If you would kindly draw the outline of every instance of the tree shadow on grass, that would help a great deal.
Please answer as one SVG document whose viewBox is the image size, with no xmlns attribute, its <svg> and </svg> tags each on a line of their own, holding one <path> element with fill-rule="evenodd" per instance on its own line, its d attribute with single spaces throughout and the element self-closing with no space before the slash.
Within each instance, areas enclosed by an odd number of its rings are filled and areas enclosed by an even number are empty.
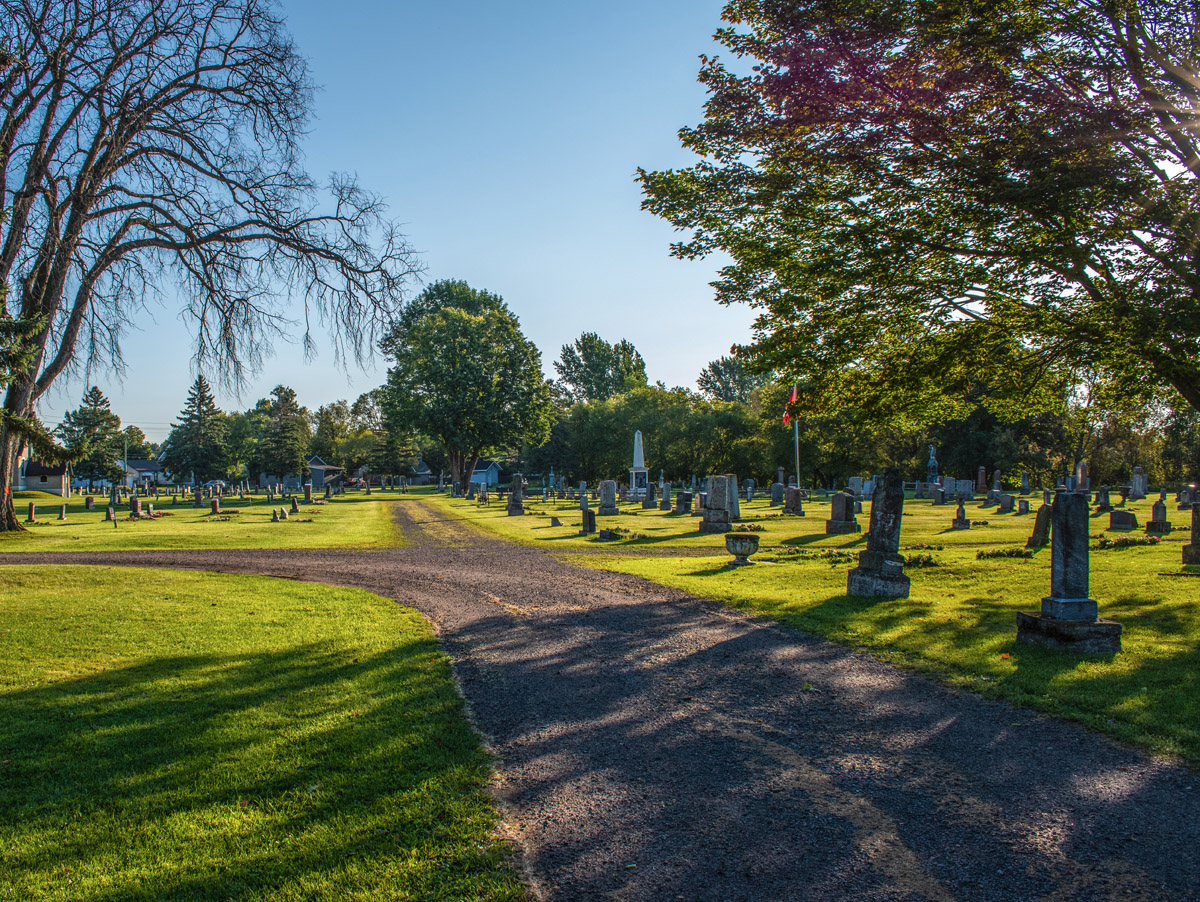
<svg viewBox="0 0 1200 902">
<path fill-rule="evenodd" d="M 12 880 L 18 897 L 36 897 L 35 888 L 70 873 L 91 900 L 166 899 L 236 899 L 285 890 L 334 897 L 338 886 L 349 896 L 388 890 L 453 897 L 460 880 L 463 893 L 496 863 L 472 843 L 440 843 L 437 836 L 479 819 L 483 757 L 447 678 L 427 675 L 436 644 L 424 639 L 360 660 L 322 643 L 278 653 L 160 658 L 95 676 L 0 694 L 0 832 L 6 836 L 0 887 Z M 410 869 L 384 866 L 398 853 L 427 848 Z M 433 878 L 426 856 L 447 858 L 451 870 Z"/>
</svg>

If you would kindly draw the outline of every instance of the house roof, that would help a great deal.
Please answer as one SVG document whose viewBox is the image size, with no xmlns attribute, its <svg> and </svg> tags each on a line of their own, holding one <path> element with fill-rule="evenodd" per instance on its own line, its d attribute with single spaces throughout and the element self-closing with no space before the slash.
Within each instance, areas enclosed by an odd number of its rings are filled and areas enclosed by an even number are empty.
<svg viewBox="0 0 1200 902">
<path fill-rule="evenodd" d="M 66 472 L 66 464 L 57 464 L 49 465 L 37 460 L 31 460 L 26 464 L 25 473 L 26 477 L 37 476 L 63 476 Z"/>
<path fill-rule="evenodd" d="M 344 468 L 336 467 L 323 461 L 319 456 L 314 455 L 306 461 L 306 465 L 311 469 L 316 468 L 327 470 L 335 470 L 340 471 Z"/>
<path fill-rule="evenodd" d="M 412 468 L 414 472 L 419 475 L 431 475 L 432 472 L 428 465 L 422 460 L 419 460 Z"/>
<path fill-rule="evenodd" d="M 128 467 L 142 473 L 154 473 L 163 471 L 163 466 L 161 462 L 157 460 L 128 460 Z"/>
<path fill-rule="evenodd" d="M 481 473 L 486 472 L 494 467 L 498 471 L 502 469 L 502 468 L 499 462 L 491 459 L 479 461 L 473 471 L 473 473 Z"/>
</svg>

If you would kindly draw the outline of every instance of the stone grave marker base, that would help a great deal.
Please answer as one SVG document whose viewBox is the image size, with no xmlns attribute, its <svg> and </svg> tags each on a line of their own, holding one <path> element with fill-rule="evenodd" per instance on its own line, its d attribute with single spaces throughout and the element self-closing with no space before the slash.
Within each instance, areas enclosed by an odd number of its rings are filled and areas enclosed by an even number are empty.
<svg viewBox="0 0 1200 902">
<path fill-rule="evenodd" d="M 1017 643 L 1033 645 L 1080 654 L 1112 655 L 1121 652 L 1121 624 L 1103 619 L 1092 621 L 1062 620 L 1042 614 L 1017 612 Z"/>
<path fill-rule="evenodd" d="M 871 570 L 856 566 L 848 572 L 847 583 L 847 595 L 860 597 L 883 598 L 908 598 L 910 593 L 910 578 L 902 573 L 890 574 L 884 570 Z"/>
<path fill-rule="evenodd" d="M 846 521 L 840 520 L 826 520 L 826 535 L 836 535 L 861 533 L 861 525 L 855 521 L 851 520 Z"/>
<path fill-rule="evenodd" d="M 1193 565 L 1200 564 L 1200 546 L 1192 543 L 1188 543 L 1183 546 L 1182 551 L 1182 563 L 1185 565 Z"/>
</svg>

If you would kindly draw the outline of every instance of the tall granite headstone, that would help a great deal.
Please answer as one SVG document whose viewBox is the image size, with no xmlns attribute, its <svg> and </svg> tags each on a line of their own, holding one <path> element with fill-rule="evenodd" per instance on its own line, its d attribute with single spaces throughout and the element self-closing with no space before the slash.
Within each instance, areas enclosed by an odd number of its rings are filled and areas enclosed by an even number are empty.
<svg viewBox="0 0 1200 902">
<path fill-rule="evenodd" d="M 602 480 L 599 485 L 599 507 L 596 513 L 600 516 L 611 516 L 619 514 L 619 509 L 617 505 L 617 484 L 615 480 Z"/>
<path fill-rule="evenodd" d="M 826 535 L 841 535 L 861 532 L 861 527 L 855 517 L 855 497 L 848 489 L 832 495 L 830 517 L 826 522 Z"/>
<path fill-rule="evenodd" d="M 1194 502 L 1191 507 L 1190 542 L 1184 545 L 1182 551 L 1182 563 L 1186 565 L 1200 564 L 1200 502 Z"/>
<path fill-rule="evenodd" d="M 1089 597 L 1089 508 L 1087 492 L 1063 492 L 1057 494 L 1052 505 L 1051 552 L 1051 594 L 1042 600 L 1040 613 L 1018 612 L 1017 617 L 1017 641 L 1083 654 L 1114 654 L 1120 651 L 1121 624 L 1098 619 L 1098 603 Z"/>
<path fill-rule="evenodd" d="M 875 483 L 866 549 L 859 554 L 858 566 L 849 571 L 847 579 L 847 594 L 854 596 L 884 598 L 907 598 L 910 592 L 910 578 L 903 573 L 904 558 L 898 553 L 904 500 L 903 480 L 899 471 L 888 467 Z"/>
</svg>

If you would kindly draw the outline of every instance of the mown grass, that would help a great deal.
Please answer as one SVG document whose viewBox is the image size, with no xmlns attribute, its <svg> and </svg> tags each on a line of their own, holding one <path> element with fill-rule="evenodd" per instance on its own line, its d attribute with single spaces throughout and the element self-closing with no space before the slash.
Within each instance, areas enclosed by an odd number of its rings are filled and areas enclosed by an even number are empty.
<svg viewBox="0 0 1200 902">
<path fill-rule="evenodd" d="M 500 504 L 485 510 L 465 501 L 435 500 L 464 522 L 506 538 L 554 550 L 580 565 L 637 575 L 797 627 L 977 692 L 1078 721 L 1125 740 L 1200 764 L 1200 569 L 1181 566 L 1181 549 L 1191 514 L 1167 507 L 1176 532 L 1157 545 L 1092 551 L 1090 595 L 1098 600 L 1102 617 L 1123 623 L 1123 652 L 1112 659 L 1083 658 L 1015 643 L 1016 611 L 1037 611 L 1050 583 L 1049 548 L 1025 557 L 976 558 L 978 552 L 1022 548 L 1032 529 L 1034 515 L 998 514 L 978 502 L 967 505 L 970 518 L 988 523 L 965 531 L 949 530 L 955 508 L 910 499 L 906 504 L 900 552 L 927 557 L 932 566 L 909 567 L 911 598 L 883 601 L 846 596 L 846 575 L 866 541 L 863 535 L 825 537 L 829 502 L 806 504 L 807 518 L 783 518 L 763 500 L 741 505 L 745 521 L 762 527 L 757 566 L 728 570 L 723 536 L 699 534 L 697 516 L 684 517 L 622 504 L 622 516 L 599 518 L 599 527 L 627 530 L 619 541 L 604 543 L 578 537 L 579 513 L 570 503 L 532 504 L 530 516 L 508 518 Z M 1107 531 L 1107 513 L 1092 517 L 1093 546 L 1125 534 Z M 1144 526 L 1154 499 L 1129 505 Z M 865 532 L 869 524 L 869 502 L 859 518 Z M 549 527 L 549 516 L 560 516 L 563 527 Z M 1041 496 L 1030 496 L 1035 511 Z"/>
<path fill-rule="evenodd" d="M 190 499 L 173 506 L 165 495 L 157 501 L 143 498 L 143 510 L 149 502 L 162 517 L 131 520 L 125 503 L 116 510 L 116 525 L 105 521 L 106 497 L 95 495 L 95 510 L 87 512 L 84 498 L 67 499 L 67 520 L 57 520 L 62 497 L 40 492 L 18 492 L 14 496 L 18 514 L 24 523 L 29 502 L 36 503 L 36 521 L 23 532 L 0 534 L 0 552 L 103 551 L 133 549 L 321 548 L 350 547 L 361 549 L 399 547 L 405 540 L 392 518 L 393 504 L 405 496 L 377 491 L 368 496 L 360 492 L 337 496 L 327 503 L 300 505 L 300 514 L 290 514 L 287 522 L 271 523 L 272 509 L 290 508 L 290 502 L 268 503 L 265 495 L 254 495 L 243 501 L 232 498 L 222 500 L 222 514 L 212 515 L 207 501 L 202 508 L 193 508 Z"/>
<path fill-rule="evenodd" d="M 490 763 L 467 723 L 445 659 L 421 616 L 370 593 L 269 579 L 108 568 L 18 566 L 0 571 L 0 900 L 516 900 L 526 898 L 505 846 L 495 838 L 496 817 L 485 793 Z"/>
</svg>

